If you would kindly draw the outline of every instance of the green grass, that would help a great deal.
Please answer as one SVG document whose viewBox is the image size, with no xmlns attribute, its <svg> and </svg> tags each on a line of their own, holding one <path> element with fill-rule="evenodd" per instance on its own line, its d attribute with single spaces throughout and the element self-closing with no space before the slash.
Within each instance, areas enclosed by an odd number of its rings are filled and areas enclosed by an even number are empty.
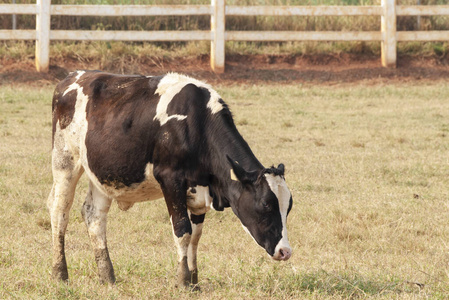
<svg viewBox="0 0 449 300">
<path fill-rule="evenodd" d="M 199 245 L 200 292 L 179 291 L 174 286 L 176 267 L 176 251 L 164 202 L 159 201 L 137 204 L 128 212 L 122 212 L 114 204 L 108 218 L 108 242 L 118 281 L 114 288 L 98 284 L 94 259 L 80 209 L 88 188 L 84 176 L 78 188 L 66 237 L 66 248 L 70 280 L 67 285 L 51 281 L 51 235 L 46 200 L 52 182 L 50 161 L 51 139 L 51 103 L 52 87 L 0 86 L 0 229 L 0 299 L 177 299 L 182 298 L 221 299 L 235 298 L 240 299 L 346 299 L 445 299 L 449 291 L 448 265 L 449 229 L 448 185 L 449 88 L 445 82 L 431 84 L 312 86 L 290 85 L 255 85 L 217 86 L 218 90 L 233 111 L 239 129 L 257 156 L 266 166 L 283 162 L 286 166 L 286 179 L 293 194 L 294 206 L 288 221 L 290 242 L 295 253 L 288 262 L 275 263 L 243 230 L 231 210 L 207 213 L 204 233 Z"/>
</svg>

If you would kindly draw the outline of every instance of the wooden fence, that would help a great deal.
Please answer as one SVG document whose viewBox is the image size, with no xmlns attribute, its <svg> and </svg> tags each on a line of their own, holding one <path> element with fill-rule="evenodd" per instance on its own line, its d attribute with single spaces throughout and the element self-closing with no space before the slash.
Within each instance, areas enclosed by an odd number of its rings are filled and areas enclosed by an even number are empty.
<svg viewBox="0 0 449 300">
<path fill-rule="evenodd" d="M 449 41 L 449 31 L 396 31 L 396 16 L 426 16 L 449 15 L 449 5 L 419 6 L 396 6 L 396 0 L 381 0 L 381 6 L 227 6 L 224 0 L 211 0 L 211 5 L 51 5 L 51 0 L 37 0 L 37 4 L 0 4 L 0 14 L 29 14 L 36 15 L 36 30 L 0 30 L 0 40 L 36 40 L 36 69 L 41 72 L 47 72 L 49 68 L 49 45 L 51 40 L 88 40 L 109 41 L 113 40 L 128 41 L 194 41 L 205 40 L 211 42 L 211 66 L 214 72 L 220 73 L 224 72 L 225 64 L 225 41 L 381 41 L 381 57 L 382 65 L 386 67 L 395 67 L 397 58 L 397 41 Z M 211 31 L 96 31 L 74 30 L 50 30 L 50 18 L 57 15 L 86 16 L 164 16 L 207 15 L 211 18 Z M 351 32 L 329 31 L 312 32 L 308 31 L 225 31 L 225 24 L 226 16 L 250 16 L 380 16 L 381 31 L 355 31 Z"/>
</svg>

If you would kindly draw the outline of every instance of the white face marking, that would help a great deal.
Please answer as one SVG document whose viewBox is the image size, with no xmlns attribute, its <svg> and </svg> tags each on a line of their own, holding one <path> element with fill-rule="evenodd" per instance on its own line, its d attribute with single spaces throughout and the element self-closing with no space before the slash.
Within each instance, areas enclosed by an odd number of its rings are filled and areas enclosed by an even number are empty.
<svg viewBox="0 0 449 300">
<path fill-rule="evenodd" d="M 288 239 L 286 222 L 288 209 L 290 201 L 291 195 L 289 190 L 284 179 L 279 176 L 275 176 L 272 174 L 265 174 L 266 179 L 271 189 L 276 196 L 279 202 L 279 206 L 281 215 L 282 225 L 283 226 L 282 231 L 282 238 L 279 242 L 275 249 L 275 256 L 279 251 L 279 249 L 284 248 L 291 249 Z"/>
<path fill-rule="evenodd" d="M 162 126 L 171 119 L 183 120 L 188 117 L 184 115 L 177 115 L 177 114 L 169 116 L 167 112 L 168 105 L 172 100 L 176 94 L 177 94 L 188 84 L 193 84 L 199 87 L 206 88 L 210 93 L 210 99 L 207 105 L 208 108 L 211 109 L 212 114 L 219 112 L 223 107 L 219 101 L 220 97 L 217 92 L 208 85 L 202 82 L 187 76 L 182 75 L 175 73 L 170 73 L 163 77 L 159 83 L 157 88 L 156 93 L 160 95 L 160 99 L 156 109 L 156 115 L 153 120 L 158 120 Z"/>
<path fill-rule="evenodd" d="M 256 240 L 245 225 L 244 226 L 242 222 L 241 224 L 245 232 L 250 235 L 250 236 L 254 241 L 257 245 L 258 243 Z"/>
</svg>

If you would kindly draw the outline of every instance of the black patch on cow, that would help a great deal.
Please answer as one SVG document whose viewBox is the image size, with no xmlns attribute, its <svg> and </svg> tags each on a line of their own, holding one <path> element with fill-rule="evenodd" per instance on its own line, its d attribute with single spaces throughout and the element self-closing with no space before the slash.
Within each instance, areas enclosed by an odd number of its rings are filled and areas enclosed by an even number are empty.
<svg viewBox="0 0 449 300">
<path fill-rule="evenodd" d="M 281 164 L 277 167 L 279 168 L 276 168 L 273 166 L 269 168 L 265 168 L 263 172 L 259 175 L 262 176 L 264 174 L 273 174 L 275 176 L 279 176 L 283 177 L 285 171 L 284 166 L 285 165 Z"/>
<path fill-rule="evenodd" d="M 188 234 L 192 234 L 192 229 L 190 221 L 187 216 L 183 217 L 176 221 L 174 220 L 174 216 L 172 216 L 173 223 L 172 223 L 174 234 L 179 238 L 183 237 L 186 233 Z"/>
<path fill-rule="evenodd" d="M 287 212 L 287 216 L 289 214 L 292 208 L 293 203 L 292 196 L 291 196 L 289 200 L 289 206 Z"/>
<path fill-rule="evenodd" d="M 181 169 L 186 171 L 186 179 L 190 186 L 200 185 L 207 186 L 209 173 L 204 169 L 204 165 L 201 160 L 205 158 L 200 153 L 208 153 L 207 144 L 205 138 L 206 121 L 208 112 L 206 108 L 209 97 L 209 93 L 205 94 L 204 90 L 193 84 L 187 84 L 172 99 L 167 108 L 167 115 L 182 115 L 188 117 L 183 120 L 173 119 L 164 124 L 157 133 L 158 138 L 154 151 L 154 163 L 159 166 L 158 169 L 162 169 L 167 168 L 173 170 Z"/>
<path fill-rule="evenodd" d="M 145 170 L 147 163 L 152 162 L 152 150 L 156 141 L 154 134 L 157 125 L 153 121 L 159 96 L 154 93 L 160 78 L 149 78 L 142 76 L 120 76 L 102 73 L 100 74 L 88 74 L 92 77 L 88 85 L 84 87 L 84 92 L 89 98 L 86 110 L 88 129 L 86 137 L 87 156 L 90 168 L 97 177 L 101 183 L 118 188 L 141 182 L 145 179 Z"/>
<path fill-rule="evenodd" d="M 205 214 L 199 215 L 197 215 L 191 214 L 190 217 L 192 223 L 195 224 L 199 224 L 203 223 L 205 218 Z"/>
</svg>

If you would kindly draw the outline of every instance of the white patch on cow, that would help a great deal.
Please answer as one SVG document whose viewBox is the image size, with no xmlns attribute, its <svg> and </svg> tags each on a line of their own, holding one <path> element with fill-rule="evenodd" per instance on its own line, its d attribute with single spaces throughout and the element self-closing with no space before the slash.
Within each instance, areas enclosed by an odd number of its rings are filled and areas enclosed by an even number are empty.
<svg viewBox="0 0 449 300">
<path fill-rule="evenodd" d="M 91 240 L 92 245 L 94 249 L 106 249 L 106 222 L 107 214 L 109 210 L 111 203 L 111 199 L 101 193 L 91 182 L 89 185 L 89 190 L 84 203 L 82 210 L 82 215 L 85 221 Z"/>
<path fill-rule="evenodd" d="M 170 217 L 170 221 L 172 225 L 173 233 L 174 240 L 177 248 L 178 256 L 178 262 L 181 262 L 183 258 L 188 256 L 188 249 L 191 239 L 191 234 L 187 233 L 185 233 L 182 237 L 178 237 L 175 233 L 173 227 L 173 222 L 172 217 Z"/>
<path fill-rule="evenodd" d="M 65 149 L 71 152 L 74 158 L 74 161 L 85 167 L 87 163 L 87 159 L 85 145 L 85 139 L 87 130 L 86 111 L 87 102 L 89 101 L 88 96 L 83 93 L 83 88 L 79 85 L 78 81 L 85 72 L 83 71 L 79 71 L 76 77 L 76 81 L 73 83 L 64 91 L 63 96 L 69 92 L 75 90 L 77 93 L 76 97 L 75 110 L 72 120 L 68 126 L 61 130 L 65 144 Z M 56 132 L 60 127 L 59 121 L 56 126 Z"/>
<path fill-rule="evenodd" d="M 219 94 L 209 86 L 207 84 L 207 89 L 208 89 L 211 95 L 210 94 L 210 99 L 207 105 L 207 107 L 211 110 L 212 114 L 216 114 L 217 113 L 223 109 L 223 106 L 221 102 L 219 101 L 221 98 Z"/>
<path fill-rule="evenodd" d="M 282 247 L 282 249 L 287 249 L 291 252 L 291 248 L 288 239 L 286 222 L 287 218 L 287 214 L 291 196 L 290 192 L 288 188 L 284 179 L 280 176 L 275 176 L 272 174 L 265 174 L 266 179 L 272 191 L 276 196 L 279 202 L 279 205 L 282 223 L 283 228 L 282 229 L 282 237 L 275 249 L 275 256 L 279 255 L 279 251 Z"/>
<path fill-rule="evenodd" d="M 157 106 L 154 120 L 158 120 L 162 126 L 171 119 L 176 119 L 179 121 L 186 119 L 188 116 L 175 114 L 168 116 L 167 109 L 170 103 L 177 94 L 188 84 L 193 84 L 198 87 L 205 88 L 210 92 L 210 97 L 207 106 L 211 111 L 213 115 L 223 109 L 223 105 L 219 102 L 220 96 L 210 85 L 187 76 L 175 73 L 169 73 L 161 79 L 155 92 L 161 96 Z"/>
<path fill-rule="evenodd" d="M 187 194 L 188 194 L 187 201 L 187 206 L 190 212 L 196 215 L 204 214 L 209 211 L 212 206 L 212 198 L 209 192 L 209 187 L 205 186 L 197 186 L 188 189 Z M 195 193 L 191 192 L 195 189 Z"/>
<path fill-rule="evenodd" d="M 78 73 L 76 77 L 74 78 L 76 79 L 74 83 L 73 83 L 64 91 L 63 96 L 64 96 L 69 92 L 73 90 L 77 90 L 81 87 L 80 86 L 77 82 L 80 78 L 85 72 L 86 71 L 79 71 L 76 73 Z"/>
<path fill-rule="evenodd" d="M 134 183 L 129 186 L 125 186 L 118 189 L 112 186 L 102 185 L 102 189 L 107 195 L 116 200 L 118 205 L 121 210 L 126 210 L 133 206 L 137 202 L 151 201 L 159 199 L 163 197 L 163 194 L 159 184 L 153 175 L 153 166 L 151 163 L 147 163 L 145 170 L 145 177 L 143 181 L 139 183 Z"/>
<path fill-rule="evenodd" d="M 197 252 L 199 240 L 202 234 L 203 223 L 196 224 L 192 223 L 191 222 L 192 228 L 192 234 L 190 242 L 188 248 L 188 266 L 190 271 L 197 269 Z"/>
</svg>

